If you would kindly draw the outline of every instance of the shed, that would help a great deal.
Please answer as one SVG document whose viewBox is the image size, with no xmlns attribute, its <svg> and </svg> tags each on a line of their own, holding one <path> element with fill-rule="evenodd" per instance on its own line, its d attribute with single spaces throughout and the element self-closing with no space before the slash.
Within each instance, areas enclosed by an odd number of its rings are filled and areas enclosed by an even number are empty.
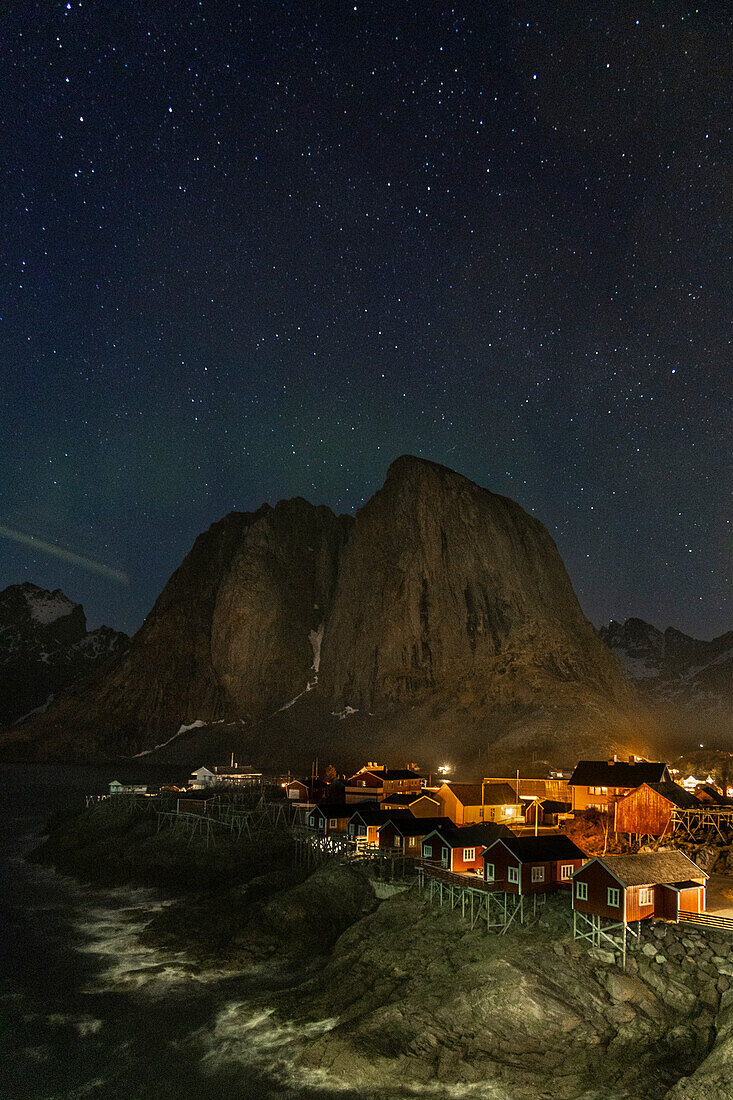
<svg viewBox="0 0 733 1100">
<path fill-rule="evenodd" d="M 410 821 L 414 820 L 409 810 L 403 809 L 388 811 L 382 809 L 382 804 L 368 803 L 362 808 L 357 807 L 352 814 L 348 822 L 347 829 L 348 836 L 352 839 L 371 845 L 379 845 L 379 828 L 390 820 L 397 820 L 404 818 Z"/>
<path fill-rule="evenodd" d="M 571 803 L 542 798 L 537 798 L 525 806 L 525 823 L 530 826 L 557 826 L 559 822 L 571 813 Z"/>
</svg>

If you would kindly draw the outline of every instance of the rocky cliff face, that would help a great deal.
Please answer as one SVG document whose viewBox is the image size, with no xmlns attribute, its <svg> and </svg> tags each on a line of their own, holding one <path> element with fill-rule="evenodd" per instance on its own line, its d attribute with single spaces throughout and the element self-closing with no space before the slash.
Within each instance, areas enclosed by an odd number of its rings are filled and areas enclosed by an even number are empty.
<svg viewBox="0 0 733 1100">
<path fill-rule="evenodd" d="M 327 743 L 342 758 L 355 736 L 361 751 L 393 750 L 391 737 L 426 754 L 442 744 L 466 759 L 493 741 L 532 749 L 564 739 L 572 760 L 571 742 L 628 748 L 624 740 L 608 741 L 609 717 L 630 706 L 631 693 L 618 665 L 582 614 L 556 547 L 544 527 L 512 501 L 493 494 L 446 468 L 408 456 L 392 464 L 384 486 L 352 520 L 297 499 L 248 514 L 232 513 L 201 536 L 166 587 L 125 655 L 44 721 L 33 722 L 22 734 L 31 751 L 59 755 L 81 742 L 87 752 L 140 752 L 175 737 L 181 726 L 238 720 L 244 742 L 231 748 L 291 764 Z M 293 732 L 281 718 L 297 714 Z"/>
<path fill-rule="evenodd" d="M 447 468 L 407 456 L 390 466 L 385 485 L 359 513 L 344 554 L 332 612 L 328 620 L 323 643 L 322 686 L 330 699 L 361 708 L 415 703 L 430 694 L 447 692 L 492 705 L 502 701 L 546 704 L 548 687 L 554 702 L 574 686 L 612 698 L 626 694 L 616 661 L 610 660 L 581 611 L 556 546 L 544 526 L 509 499 L 493 494 Z"/>
<path fill-rule="evenodd" d="M 33 742 L 33 751 L 55 756 L 82 743 L 85 752 L 133 754 L 170 738 L 186 723 L 216 722 L 226 717 L 250 718 L 304 690 L 310 678 L 316 679 L 314 652 L 319 648 L 322 622 L 329 609 L 340 548 L 350 521 L 337 519 L 328 508 L 316 508 L 302 500 L 293 500 L 250 513 L 231 513 L 197 538 L 191 551 L 172 576 L 126 652 L 106 672 L 40 720 L 6 738 L 22 752 L 22 742 Z"/>
<path fill-rule="evenodd" d="M 70 601 L 60 590 L 48 591 L 28 582 L 11 586 L 0 592 L 0 726 L 18 722 L 35 711 L 46 707 L 72 684 L 86 676 L 113 654 L 122 652 L 128 643 L 128 637 L 105 626 L 88 632 L 83 607 Z"/>
<path fill-rule="evenodd" d="M 709 641 L 697 640 L 671 627 L 662 631 L 640 619 L 630 618 L 621 624 L 613 620 L 599 631 L 600 637 L 619 660 L 632 680 L 653 699 L 705 709 L 733 709 L 733 631 Z"/>
</svg>

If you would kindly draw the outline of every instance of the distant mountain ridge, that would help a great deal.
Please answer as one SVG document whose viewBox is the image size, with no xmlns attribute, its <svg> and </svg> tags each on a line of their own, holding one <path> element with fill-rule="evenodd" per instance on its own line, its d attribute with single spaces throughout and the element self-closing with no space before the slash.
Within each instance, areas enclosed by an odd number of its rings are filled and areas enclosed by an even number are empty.
<svg viewBox="0 0 733 1100">
<path fill-rule="evenodd" d="M 87 675 L 114 654 L 122 651 L 129 642 L 128 636 L 104 626 L 88 632 L 83 607 L 67 598 L 61 590 L 50 591 L 28 582 L 7 587 L 0 594 L 0 726 L 16 723 L 44 708 L 73 684 Z"/>
<path fill-rule="evenodd" d="M 698 640 L 671 627 L 663 631 L 638 618 L 629 618 L 622 624 L 613 620 L 599 630 L 599 635 L 620 662 L 633 682 L 650 697 L 662 702 L 674 702 L 703 709 L 730 708 L 733 704 L 733 630 L 709 641 Z"/>
<path fill-rule="evenodd" d="M 446 753 L 454 760 L 477 760 L 491 751 L 557 748 L 571 762 L 578 751 L 635 750 L 639 740 L 626 737 L 623 728 L 636 699 L 618 664 L 582 612 L 557 549 L 545 527 L 513 501 L 490 492 L 444 466 L 405 455 L 390 466 L 384 485 L 352 519 L 298 498 L 246 513 L 231 513 L 202 534 L 166 586 L 128 648 L 44 714 L 0 737 L 2 753 L 48 758 L 132 755 L 179 738 L 204 745 L 201 723 L 240 740 L 221 743 L 250 759 L 296 766 L 323 750 L 341 759 L 391 753 L 400 760 Z"/>
</svg>

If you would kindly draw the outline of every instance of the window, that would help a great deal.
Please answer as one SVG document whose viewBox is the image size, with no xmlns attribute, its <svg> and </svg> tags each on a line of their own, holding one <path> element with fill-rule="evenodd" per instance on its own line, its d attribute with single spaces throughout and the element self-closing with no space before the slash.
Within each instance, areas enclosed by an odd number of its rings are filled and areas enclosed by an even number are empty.
<svg viewBox="0 0 733 1100">
<path fill-rule="evenodd" d="M 470 862 L 475 860 L 475 848 L 463 848 L 463 858 L 465 862 Z"/>
<path fill-rule="evenodd" d="M 311 826 L 315 826 L 315 815 L 310 815 L 309 822 Z"/>
<path fill-rule="evenodd" d="M 620 893 L 618 889 L 614 888 L 607 888 L 607 904 L 611 907 L 618 907 L 620 903 Z"/>
<path fill-rule="evenodd" d="M 575 892 L 577 900 L 582 900 L 587 901 L 588 897 L 588 887 L 587 883 L 583 882 L 576 882 L 576 888 Z"/>
<path fill-rule="evenodd" d="M 532 883 L 544 882 L 545 878 L 545 869 L 542 865 L 538 867 L 532 867 L 531 878 Z"/>
<path fill-rule="evenodd" d="M 358 831 L 358 835 L 362 837 L 366 836 L 367 832 L 367 830 L 365 826 L 359 826 Z"/>
<path fill-rule="evenodd" d="M 485 877 L 486 881 L 491 882 L 495 881 L 495 864 L 486 862 L 485 865 Z"/>
<path fill-rule="evenodd" d="M 573 865 L 571 864 L 560 865 L 560 881 L 568 881 L 572 878 L 573 870 Z"/>
<path fill-rule="evenodd" d="M 329 828 L 336 828 L 338 823 L 336 819 L 333 818 L 329 819 Z"/>
<path fill-rule="evenodd" d="M 425 858 L 430 859 L 432 856 L 432 845 L 423 845 L 423 854 Z"/>
<path fill-rule="evenodd" d="M 653 890 L 649 887 L 640 889 L 639 898 L 639 906 L 647 906 L 653 904 Z"/>
<path fill-rule="evenodd" d="M 595 795 L 600 793 L 600 789 L 595 786 L 590 786 L 589 789 L 589 794 L 591 795 Z"/>
<path fill-rule="evenodd" d="M 401 845 L 401 838 L 399 835 L 395 835 L 394 840 L 394 847 L 400 847 Z"/>
<path fill-rule="evenodd" d="M 513 806 L 506 806 L 505 809 L 505 815 L 508 817 L 513 817 L 515 813 L 516 808 Z"/>
<path fill-rule="evenodd" d="M 608 788 L 606 787 L 602 787 L 601 786 L 599 794 L 600 792 L 603 796 L 608 794 Z"/>
<path fill-rule="evenodd" d="M 349 834 L 353 836 L 355 831 L 355 827 L 352 823 L 348 825 L 348 830 Z"/>
<path fill-rule="evenodd" d="M 361 780 L 360 782 L 360 786 L 363 787 L 367 786 L 366 785 L 366 781 L 365 780 Z"/>
<path fill-rule="evenodd" d="M 509 883 L 519 884 L 519 867 L 508 867 L 508 879 Z"/>
</svg>

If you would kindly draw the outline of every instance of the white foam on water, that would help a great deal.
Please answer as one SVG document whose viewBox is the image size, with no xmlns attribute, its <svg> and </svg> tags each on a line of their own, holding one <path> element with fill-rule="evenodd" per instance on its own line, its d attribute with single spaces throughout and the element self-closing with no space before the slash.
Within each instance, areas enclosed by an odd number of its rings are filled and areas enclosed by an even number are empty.
<svg viewBox="0 0 733 1100">
<path fill-rule="evenodd" d="M 275 1075 L 291 1087 L 325 1087 L 353 1092 L 353 1084 L 335 1079 L 324 1070 L 298 1066 L 296 1058 L 303 1043 L 319 1037 L 333 1028 L 338 1021 L 334 1018 L 303 1024 L 274 1022 L 272 1008 L 255 1011 L 245 1002 L 232 1002 L 219 1013 L 212 1028 L 200 1030 L 190 1037 L 207 1048 L 200 1063 L 204 1071 L 213 1074 L 235 1063 Z"/>
</svg>

